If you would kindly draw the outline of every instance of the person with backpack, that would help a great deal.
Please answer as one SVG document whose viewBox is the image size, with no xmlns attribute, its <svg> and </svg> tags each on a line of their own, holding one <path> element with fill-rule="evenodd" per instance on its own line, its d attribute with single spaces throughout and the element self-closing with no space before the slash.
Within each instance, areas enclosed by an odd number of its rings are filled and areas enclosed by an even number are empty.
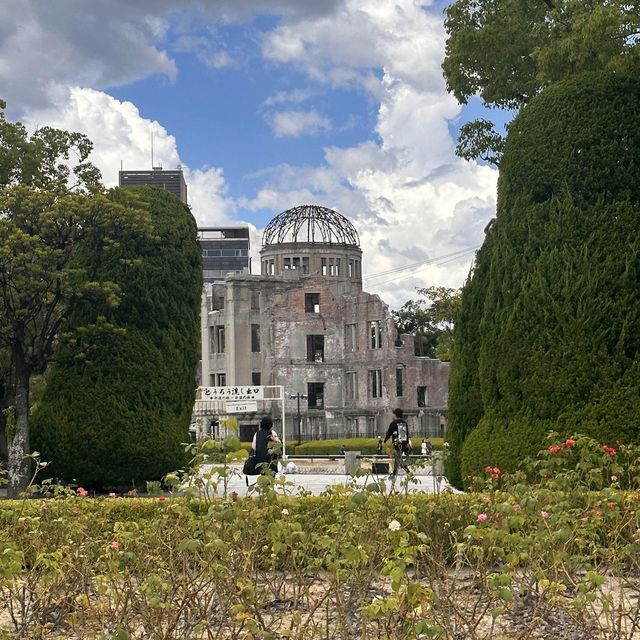
<svg viewBox="0 0 640 640">
<path fill-rule="evenodd" d="M 394 418 L 388 428 L 387 433 L 384 439 L 385 444 L 391 437 L 394 453 L 394 464 L 392 476 L 396 477 L 399 467 L 408 472 L 408 467 L 402 457 L 410 454 L 412 447 L 407 423 L 403 416 L 403 410 L 397 407 L 393 412 Z"/>
<path fill-rule="evenodd" d="M 253 437 L 252 448 L 255 458 L 255 466 L 258 473 L 263 472 L 267 469 L 275 474 L 278 470 L 278 460 L 281 450 L 281 443 L 279 437 L 273 429 L 273 423 L 271 417 L 267 416 L 262 418 L 259 429 Z"/>
</svg>

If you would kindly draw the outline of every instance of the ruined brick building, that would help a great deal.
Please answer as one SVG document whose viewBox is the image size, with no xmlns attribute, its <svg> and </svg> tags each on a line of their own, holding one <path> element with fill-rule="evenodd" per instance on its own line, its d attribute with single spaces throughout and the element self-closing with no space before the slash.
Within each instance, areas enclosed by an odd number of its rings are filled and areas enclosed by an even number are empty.
<svg viewBox="0 0 640 640">
<path fill-rule="evenodd" d="M 345 217 L 332 210 L 316 206 L 302 206 L 285 211 L 273 219 L 266 228 L 262 240 L 260 276 L 246 273 L 228 275 L 223 282 L 206 283 L 202 314 L 202 384 L 206 386 L 250 385 L 284 385 L 286 397 L 286 439 L 307 439 L 384 435 L 394 407 L 404 408 L 414 435 L 440 435 L 444 432 L 449 365 L 435 359 L 415 356 L 413 335 L 399 335 L 388 308 L 378 296 L 362 291 L 361 251 L 357 231 Z M 238 416 L 241 440 L 255 431 L 256 416 Z M 298 430 L 297 398 L 288 399 L 298 394 L 305 396 L 300 403 L 300 434 Z"/>
</svg>

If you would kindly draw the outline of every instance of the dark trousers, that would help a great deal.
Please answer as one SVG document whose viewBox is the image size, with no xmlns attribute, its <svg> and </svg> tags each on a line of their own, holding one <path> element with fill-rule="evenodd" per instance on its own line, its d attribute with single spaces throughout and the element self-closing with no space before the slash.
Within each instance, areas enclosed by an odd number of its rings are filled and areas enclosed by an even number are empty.
<svg viewBox="0 0 640 640">
<path fill-rule="evenodd" d="M 398 445 L 394 445 L 394 451 L 393 470 L 392 475 L 397 475 L 399 469 L 401 468 L 408 472 L 408 467 L 403 458 L 403 453 L 408 453 L 408 449 L 407 449 L 400 444 L 396 444 Z"/>
</svg>

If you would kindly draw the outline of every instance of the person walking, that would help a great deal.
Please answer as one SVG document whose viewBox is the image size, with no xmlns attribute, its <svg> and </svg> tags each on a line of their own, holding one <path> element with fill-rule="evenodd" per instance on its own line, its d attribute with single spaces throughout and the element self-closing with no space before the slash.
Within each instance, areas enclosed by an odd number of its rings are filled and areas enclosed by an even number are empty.
<svg viewBox="0 0 640 640">
<path fill-rule="evenodd" d="M 431 443 L 428 439 L 424 438 L 423 439 L 421 445 L 421 452 L 422 456 L 429 457 L 431 456 L 432 452 L 432 447 Z"/>
<path fill-rule="evenodd" d="M 259 429 L 254 435 L 252 443 L 252 447 L 254 452 L 256 468 L 261 472 L 269 471 L 275 474 L 278 470 L 278 460 L 281 450 L 281 443 L 277 434 L 273 429 L 273 423 L 271 417 L 267 416 L 262 418 Z"/>
<path fill-rule="evenodd" d="M 384 441 L 391 439 L 394 451 L 394 465 L 392 475 L 395 478 L 400 467 L 408 473 L 408 467 L 402 457 L 411 453 L 411 442 L 407 423 L 404 419 L 402 409 L 396 408 L 393 412 L 394 418 L 388 428 Z"/>
<path fill-rule="evenodd" d="M 382 437 L 380 436 L 378 436 L 377 441 L 377 453 L 378 455 L 382 455 L 383 449 L 383 444 Z"/>
</svg>

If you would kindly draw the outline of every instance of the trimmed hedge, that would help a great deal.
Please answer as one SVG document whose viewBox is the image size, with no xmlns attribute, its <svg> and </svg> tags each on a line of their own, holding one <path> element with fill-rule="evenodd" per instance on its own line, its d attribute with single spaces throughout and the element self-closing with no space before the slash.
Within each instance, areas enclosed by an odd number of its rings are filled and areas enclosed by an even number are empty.
<svg viewBox="0 0 640 640">
<path fill-rule="evenodd" d="M 112 198 L 134 203 L 149 212 L 152 234 L 143 238 L 121 238 L 120 243 L 108 256 L 96 254 L 88 246 L 81 266 L 117 284 L 121 291 L 120 302 L 115 308 L 98 300 L 81 306 L 65 327 L 42 401 L 34 412 L 32 423 L 32 444 L 49 464 L 48 473 L 66 480 L 75 479 L 86 487 L 125 487 L 160 478 L 169 471 L 182 466 L 195 393 L 195 373 L 199 355 L 199 321 L 202 280 L 201 254 L 195 221 L 189 209 L 171 194 L 151 186 L 112 191 Z"/>
<path fill-rule="evenodd" d="M 510 127 L 500 171 L 497 218 L 490 225 L 473 272 L 462 293 L 462 312 L 457 325 L 451 380 L 448 432 L 452 450 L 448 465 L 450 479 L 457 484 L 491 463 L 512 470 L 524 456 L 536 454 L 550 428 L 565 436 L 577 430 L 605 441 L 635 442 L 640 436 L 640 250 L 640 79 L 607 74 L 589 74 L 551 86 L 524 108 Z"/>
<path fill-rule="evenodd" d="M 377 438 L 350 438 L 348 439 L 342 439 L 322 440 L 305 442 L 298 445 L 293 441 L 286 441 L 286 451 L 288 455 L 339 455 L 338 451 L 343 444 L 347 451 L 359 451 L 363 454 L 368 455 L 372 455 L 377 453 Z M 437 437 L 427 438 L 431 442 L 433 451 L 443 449 L 444 439 Z M 412 438 L 413 449 L 414 453 L 420 453 L 420 450 L 422 438 Z M 389 440 L 384 446 L 383 452 L 387 454 L 391 452 L 391 445 Z M 240 446 L 248 451 L 251 449 L 251 442 L 242 442 Z"/>
<path fill-rule="evenodd" d="M 377 438 L 351 438 L 345 439 L 321 440 L 301 443 L 300 445 L 291 445 L 287 443 L 287 452 L 291 454 L 300 455 L 338 455 L 339 448 L 344 444 L 346 451 L 359 451 L 363 454 L 368 455 L 372 455 L 377 453 Z M 443 438 L 435 438 L 428 438 L 432 444 L 433 450 L 441 450 L 444 442 Z M 420 449 L 422 438 L 411 438 L 414 453 L 420 453 Z M 391 441 L 386 442 L 382 451 L 387 454 L 391 452 Z"/>
</svg>

